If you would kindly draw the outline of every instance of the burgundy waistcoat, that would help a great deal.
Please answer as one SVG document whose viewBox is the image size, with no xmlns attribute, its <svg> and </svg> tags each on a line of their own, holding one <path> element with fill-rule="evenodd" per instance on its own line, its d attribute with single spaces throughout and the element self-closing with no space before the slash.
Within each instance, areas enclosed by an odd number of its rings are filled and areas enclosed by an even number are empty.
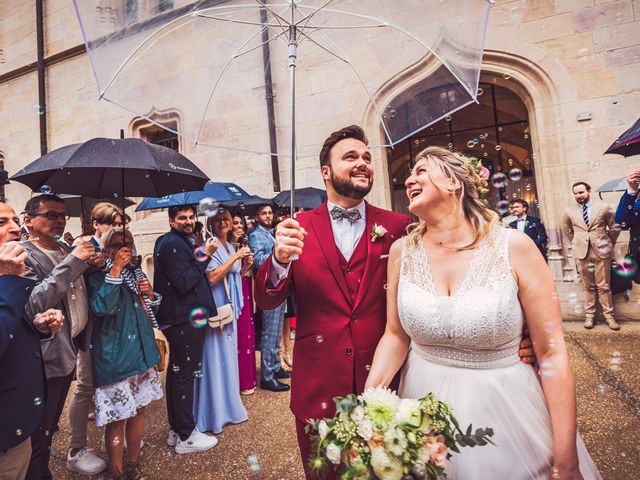
<svg viewBox="0 0 640 480">
<path fill-rule="evenodd" d="M 354 304 L 359 290 L 364 273 L 367 257 L 367 232 L 365 231 L 358 242 L 354 251 L 348 262 L 336 245 L 336 250 L 342 271 L 344 275 L 348 289 L 352 306 Z"/>
</svg>

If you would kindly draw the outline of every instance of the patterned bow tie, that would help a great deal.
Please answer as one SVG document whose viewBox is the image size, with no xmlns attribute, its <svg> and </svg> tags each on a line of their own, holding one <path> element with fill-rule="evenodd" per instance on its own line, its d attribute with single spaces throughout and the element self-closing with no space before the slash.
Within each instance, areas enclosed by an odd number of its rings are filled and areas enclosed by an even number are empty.
<svg viewBox="0 0 640 480">
<path fill-rule="evenodd" d="M 357 209 L 348 210 L 335 206 L 330 211 L 331 218 L 334 220 L 347 219 L 352 225 L 356 221 L 362 218 L 360 213 Z"/>
</svg>

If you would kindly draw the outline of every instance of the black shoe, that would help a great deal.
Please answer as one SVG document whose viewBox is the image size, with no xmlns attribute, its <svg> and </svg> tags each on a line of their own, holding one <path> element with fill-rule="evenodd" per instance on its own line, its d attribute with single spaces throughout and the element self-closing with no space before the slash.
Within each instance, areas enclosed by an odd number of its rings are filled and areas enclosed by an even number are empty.
<svg viewBox="0 0 640 480">
<path fill-rule="evenodd" d="M 274 379 L 270 381 L 266 381 L 262 380 L 260 383 L 260 388 L 266 390 L 277 392 L 284 392 L 290 390 L 290 386 Z"/>
<path fill-rule="evenodd" d="M 291 378 L 291 372 L 289 372 L 281 368 L 273 374 L 276 379 L 287 379 Z"/>
</svg>

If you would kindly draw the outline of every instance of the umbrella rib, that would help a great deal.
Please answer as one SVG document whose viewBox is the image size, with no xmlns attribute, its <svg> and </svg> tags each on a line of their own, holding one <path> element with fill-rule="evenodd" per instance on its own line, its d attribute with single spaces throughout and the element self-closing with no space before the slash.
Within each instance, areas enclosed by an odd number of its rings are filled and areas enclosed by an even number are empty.
<svg viewBox="0 0 640 480">
<path fill-rule="evenodd" d="M 267 41 L 263 42 L 258 45 L 251 48 L 247 50 L 237 53 L 234 58 L 238 58 L 247 54 L 259 48 L 260 48 L 266 44 L 276 40 L 277 39 L 285 35 L 288 32 L 281 32 Z"/>
<path fill-rule="evenodd" d="M 274 17 L 282 21 L 282 24 L 287 25 L 289 24 L 288 20 L 287 20 L 274 10 L 267 4 L 264 1 L 260 0 L 256 0 L 258 4 L 266 9 L 270 12 L 271 12 Z"/>
<path fill-rule="evenodd" d="M 224 21 L 225 22 L 241 24 L 257 26 L 263 26 L 264 24 L 260 22 L 251 21 L 245 20 L 237 20 L 224 18 L 210 15 L 204 14 L 198 12 L 195 14 L 197 17 L 204 18 L 214 20 Z M 274 27 L 281 26 L 280 24 L 267 24 L 267 26 Z"/>
<path fill-rule="evenodd" d="M 213 96 L 220 82 L 222 77 L 231 64 L 231 62 L 238 56 L 235 52 L 229 59 L 223 68 L 220 72 L 212 88 L 208 99 L 204 109 L 202 117 L 195 140 L 195 144 L 198 145 L 201 132 L 204 125 L 204 120 L 209 107 Z M 241 45 L 239 51 L 252 40 L 256 36 L 262 33 L 262 29 L 259 29 L 253 34 L 248 37 Z"/>
</svg>

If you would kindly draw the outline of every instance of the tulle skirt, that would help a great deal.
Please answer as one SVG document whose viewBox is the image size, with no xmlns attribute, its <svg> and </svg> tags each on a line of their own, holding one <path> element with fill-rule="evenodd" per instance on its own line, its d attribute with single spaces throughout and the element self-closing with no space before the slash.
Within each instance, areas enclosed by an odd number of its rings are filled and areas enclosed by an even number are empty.
<svg viewBox="0 0 640 480">
<path fill-rule="evenodd" d="M 491 369 L 472 369 L 447 366 L 431 362 L 411 350 L 401 373 L 399 395 L 404 398 L 419 398 L 431 392 L 450 405 L 463 430 L 472 423 L 474 428 L 492 427 L 495 434 L 492 440 L 496 444 L 473 448 L 462 448 L 460 454 L 454 454 L 445 472 L 450 480 L 496 479 L 525 480 L 534 479 L 549 480 L 551 473 L 553 440 L 549 414 L 540 382 L 531 366 L 519 362 L 511 366 Z M 577 441 L 580 470 L 585 480 L 601 478 L 579 435 Z"/>
</svg>

